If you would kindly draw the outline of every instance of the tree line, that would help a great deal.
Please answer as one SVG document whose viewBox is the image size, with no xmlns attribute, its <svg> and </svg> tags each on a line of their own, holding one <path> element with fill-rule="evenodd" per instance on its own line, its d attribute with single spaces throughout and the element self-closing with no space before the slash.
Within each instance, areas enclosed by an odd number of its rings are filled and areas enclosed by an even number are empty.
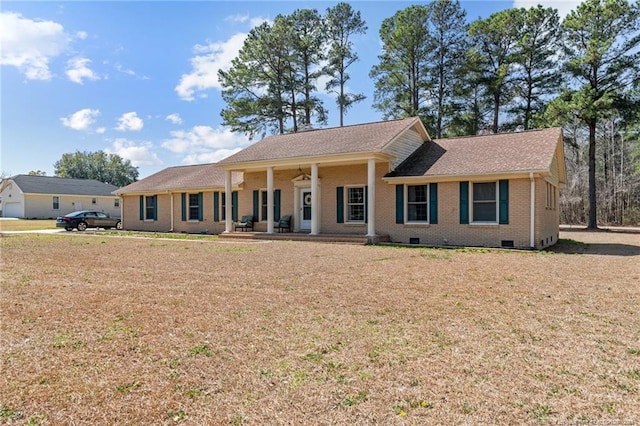
<svg viewBox="0 0 640 426">
<path fill-rule="evenodd" d="M 640 223 L 640 152 L 638 132 L 640 124 L 640 2 L 630 3 L 626 0 L 586 0 L 561 20 L 556 9 L 541 7 L 507 9 L 470 23 L 458 0 L 436 0 L 423 5 L 412 5 L 383 20 L 379 32 L 383 50 L 368 74 L 375 86 L 372 105 L 386 120 L 419 116 L 430 134 L 437 138 L 558 126 L 564 127 L 570 181 L 561 198 L 563 220 L 587 223 L 589 228 L 596 228 L 598 212 L 606 223 Z M 229 69 L 218 73 L 226 106 L 221 112 L 223 124 L 252 138 L 270 133 L 296 132 L 311 126 L 327 125 L 327 111 L 318 95 L 321 90 L 335 92 L 341 127 L 350 107 L 366 98 L 366 94 L 346 92 L 350 66 L 359 59 L 352 39 L 368 29 L 359 12 L 346 3 L 340 3 L 321 14 L 315 9 L 300 9 L 252 29 Z M 317 88 L 321 76 L 329 80 L 324 88 Z"/>
</svg>

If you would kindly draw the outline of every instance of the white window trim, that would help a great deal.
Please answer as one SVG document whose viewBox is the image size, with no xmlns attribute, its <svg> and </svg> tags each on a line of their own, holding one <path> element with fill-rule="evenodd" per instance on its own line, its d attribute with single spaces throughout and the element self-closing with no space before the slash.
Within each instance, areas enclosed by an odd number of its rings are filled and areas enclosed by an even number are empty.
<svg viewBox="0 0 640 426">
<path fill-rule="evenodd" d="M 219 220 L 218 222 L 222 223 L 226 222 L 226 191 L 222 191 L 218 193 L 220 193 L 219 200 L 220 207 L 219 214 Z"/>
<path fill-rule="evenodd" d="M 471 185 L 469 185 L 469 194 L 470 204 L 469 208 L 470 214 L 470 225 L 499 225 L 499 201 L 500 197 L 499 190 L 499 181 L 491 181 L 485 181 L 471 182 Z M 495 192 L 496 196 L 495 201 L 495 221 L 474 221 L 474 211 L 473 213 L 475 203 L 473 193 L 473 186 L 476 184 L 485 184 L 488 183 L 494 183 L 496 188 Z"/>
<path fill-rule="evenodd" d="M 366 199 L 367 184 L 363 184 L 359 185 L 344 185 L 344 212 L 345 224 L 366 224 L 366 210 L 367 206 Z M 363 191 L 363 200 L 364 216 L 363 220 L 349 220 L 349 189 L 354 188 L 361 188 Z M 360 205 L 355 203 L 352 205 Z"/>
<path fill-rule="evenodd" d="M 154 219 L 152 218 L 147 218 L 147 207 L 148 209 L 147 203 L 147 199 L 154 196 L 144 196 L 144 221 L 147 222 L 154 222 Z M 153 207 L 156 209 L 157 212 L 157 205 Z M 156 205 L 157 203 L 157 196 L 154 197 L 156 197 Z"/>
<path fill-rule="evenodd" d="M 60 197 L 58 196 L 52 196 L 52 210 L 60 210 Z M 57 201 L 58 207 L 56 207 L 58 208 L 54 207 L 56 203 L 55 202 L 56 197 L 58 199 L 58 203 Z"/>
<path fill-rule="evenodd" d="M 194 219 L 190 219 L 190 211 L 191 207 L 190 198 L 191 195 L 195 195 L 197 198 L 199 193 L 197 192 L 195 193 L 187 193 L 186 198 L 186 205 L 187 203 L 186 210 L 187 222 L 191 222 L 198 223 L 201 221 L 198 218 Z M 199 213 L 203 206 L 199 205 Z M 204 197 L 203 200 L 204 202 Z"/>
<path fill-rule="evenodd" d="M 417 184 L 404 184 L 404 224 L 413 225 L 430 225 L 430 187 L 429 183 L 420 184 L 416 183 Z M 427 199 L 426 203 L 427 207 L 427 221 L 409 221 L 409 206 L 408 187 L 411 186 L 427 186 Z"/>
<path fill-rule="evenodd" d="M 267 188 L 260 188 L 259 191 L 259 216 L 258 221 L 261 222 L 267 222 L 268 220 L 268 197 Z M 266 217 L 263 217 L 263 213 L 266 214 Z M 265 199 L 263 201 L 263 197 L 264 195 Z M 263 209 L 267 210 L 263 212 Z"/>
</svg>

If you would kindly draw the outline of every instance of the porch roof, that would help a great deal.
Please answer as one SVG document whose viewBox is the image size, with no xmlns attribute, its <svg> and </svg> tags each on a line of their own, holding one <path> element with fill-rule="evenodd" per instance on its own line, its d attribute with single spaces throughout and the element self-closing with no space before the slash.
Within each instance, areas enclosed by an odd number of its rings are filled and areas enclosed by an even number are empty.
<svg viewBox="0 0 640 426">
<path fill-rule="evenodd" d="M 207 164 L 169 167 L 145 178 L 114 191 L 115 195 L 120 195 L 130 193 L 145 193 L 154 192 L 188 190 L 217 187 L 224 188 L 225 184 L 224 179 L 224 170 L 218 167 L 216 163 Z M 232 172 L 232 186 L 238 186 L 242 181 L 244 175 L 240 172 Z"/>
<path fill-rule="evenodd" d="M 434 140 L 424 144 L 404 161 L 394 170 L 386 175 L 387 178 L 402 177 L 427 177 L 495 174 L 550 171 L 558 145 L 562 143 L 562 128 L 549 128 L 539 130 Z"/>
<path fill-rule="evenodd" d="M 401 134 L 412 128 L 421 134 L 424 140 L 428 140 L 429 137 L 418 117 L 370 123 L 333 128 L 310 130 L 294 133 L 270 136 L 222 160 L 218 164 L 222 166 L 238 165 L 242 163 L 272 162 L 274 163 L 290 161 L 294 159 L 326 157 L 334 157 L 338 155 L 380 153 Z"/>
</svg>

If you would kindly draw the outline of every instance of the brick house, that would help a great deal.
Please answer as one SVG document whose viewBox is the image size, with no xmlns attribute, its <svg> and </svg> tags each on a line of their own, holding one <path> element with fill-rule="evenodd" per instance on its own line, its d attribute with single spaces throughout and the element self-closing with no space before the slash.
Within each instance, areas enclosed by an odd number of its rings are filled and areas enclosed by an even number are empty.
<svg viewBox="0 0 640 426">
<path fill-rule="evenodd" d="M 540 249 L 556 243 L 559 231 L 558 191 L 566 182 L 561 128 L 436 140 L 432 140 L 418 117 L 404 119 L 270 136 L 215 164 L 194 167 L 209 167 L 208 179 L 202 178 L 200 187 L 191 189 L 173 182 L 166 182 L 171 188 L 174 221 L 173 230 L 187 229 L 186 223 L 177 228 L 175 219 L 178 215 L 200 232 L 233 233 L 236 219 L 250 214 L 255 220 L 254 231 L 272 234 L 277 220 L 283 215 L 293 216 L 293 233 L 356 235 L 366 236 L 370 242 L 385 241 L 434 245 L 533 248 Z M 116 191 L 123 199 L 125 228 L 137 230 L 142 223 L 128 221 L 128 216 L 142 213 L 144 201 L 128 201 L 133 185 L 146 185 L 145 179 Z M 160 196 L 159 189 L 150 184 L 148 194 Z M 223 203 L 224 194 L 231 194 L 232 204 Z M 157 225 L 165 224 L 166 219 L 158 219 Z"/>
</svg>

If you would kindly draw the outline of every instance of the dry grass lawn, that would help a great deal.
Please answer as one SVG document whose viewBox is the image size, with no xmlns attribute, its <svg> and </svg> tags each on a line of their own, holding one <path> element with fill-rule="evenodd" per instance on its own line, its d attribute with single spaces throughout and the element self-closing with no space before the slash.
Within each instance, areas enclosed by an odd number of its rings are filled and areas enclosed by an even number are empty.
<svg viewBox="0 0 640 426">
<path fill-rule="evenodd" d="M 46 219 L 37 219 L 33 220 L 27 219 L 12 219 L 0 218 L 0 231 L 22 231 L 31 230 L 56 229 L 56 220 Z"/>
<path fill-rule="evenodd" d="M 321 244 L 302 242 L 248 242 L 161 240 L 75 233 L 6 235 L 1 238 L 1 328 L 0 423 L 57 425 L 266 424 L 428 424 L 639 424 L 640 415 L 640 234 L 570 232 L 562 235 L 568 242 L 549 252 L 461 249 L 457 250 Z"/>
</svg>

